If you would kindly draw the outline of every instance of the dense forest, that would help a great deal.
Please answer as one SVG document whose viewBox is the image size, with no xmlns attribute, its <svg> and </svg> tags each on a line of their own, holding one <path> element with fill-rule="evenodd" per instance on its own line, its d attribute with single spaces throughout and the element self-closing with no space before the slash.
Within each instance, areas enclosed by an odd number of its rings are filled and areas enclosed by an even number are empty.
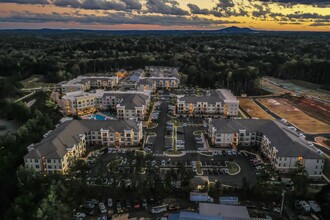
<svg viewBox="0 0 330 220">
<path fill-rule="evenodd" d="M 225 87 L 233 90 L 235 94 L 246 93 L 252 94 L 257 92 L 257 88 L 260 77 L 266 75 L 287 79 L 300 79 L 326 85 L 330 85 L 330 34 L 322 33 L 305 34 L 299 33 L 220 34 L 201 34 L 163 35 L 159 36 L 147 34 L 132 36 L 104 34 L 99 32 L 84 34 L 77 32 L 42 34 L 36 31 L 28 34 L 1 33 L 0 46 L 0 75 L 7 78 L 0 78 L 0 92 L 5 93 L 9 91 L 14 92 L 16 88 L 20 86 L 18 82 L 34 74 L 44 75 L 47 82 L 57 82 L 75 77 L 81 74 L 97 72 L 97 73 L 110 72 L 123 68 L 128 69 L 143 68 L 147 65 L 155 65 L 178 66 L 185 77 L 187 85 L 194 85 L 206 88 L 212 88 Z"/>
</svg>

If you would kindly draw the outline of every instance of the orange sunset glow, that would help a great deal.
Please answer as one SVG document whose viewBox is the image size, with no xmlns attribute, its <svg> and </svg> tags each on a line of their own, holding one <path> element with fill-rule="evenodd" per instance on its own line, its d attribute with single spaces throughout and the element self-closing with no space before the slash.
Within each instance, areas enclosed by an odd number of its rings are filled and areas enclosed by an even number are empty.
<svg viewBox="0 0 330 220">
<path fill-rule="evenodd" d="M 126 0 L 0 0 L 0 29 L 23 28 L 29 28 L 33 29 L 46 28 L 57 28 L 70 29 L 68 28 L 121 30 L 146 30 L 151 29 L 155 30 L 170 29 L 217 29 L 230 26 L 247 27 L 259 30 L 313 31 L 330 31 L 330 1 L 326 0 L 239 0 Z"/>
</svg>

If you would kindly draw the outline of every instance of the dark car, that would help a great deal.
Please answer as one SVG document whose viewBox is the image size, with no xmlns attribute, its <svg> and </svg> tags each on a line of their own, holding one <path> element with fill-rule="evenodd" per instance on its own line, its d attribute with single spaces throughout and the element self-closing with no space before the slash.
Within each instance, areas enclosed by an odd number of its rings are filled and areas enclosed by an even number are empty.
<svg viewBox="0 0 330 220">
<path fill-rule="evenodd" d="M 126 200 L 126 208 L 129 209 L 131 208 L 131 205 L 129 200 Z"/>
<path fill-rule="evenodd" d="M 139 209 L 141 207 L 139 202 L 140 201 L 136 200 L 134 202 L 134 207 L 135 209 Z"/>
</svg>

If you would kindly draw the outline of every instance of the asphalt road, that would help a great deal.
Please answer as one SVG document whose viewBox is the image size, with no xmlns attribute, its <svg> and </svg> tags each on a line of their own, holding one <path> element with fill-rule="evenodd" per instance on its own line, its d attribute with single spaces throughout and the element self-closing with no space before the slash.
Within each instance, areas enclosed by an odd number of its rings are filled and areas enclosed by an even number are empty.
<svg viewBox="0 0 330 220">
<path fill-rule="evenodd" d="M 168 103 L 166 102 L 162 102 L 160 107 L 160 111 L 158 121 L 157 119 L 158 126 L 150 131 L 156 133 L 155 142 L 154 140 L 153 147 L 153 153 L 158 154 L 159 154 L 163 153 L 165 146 L 166 127 L 166 123 L 168 120 L 168 115 L 167 117 L 168 109 Z"/>
<path fill-rule="evenodd" d="M 193 134 L 194 131 L 199 130 L 205 130 L 205 128 L 200 126 L 196 127 L 192 127 L 188 126 L 189 127 L 184 127 L 184 131 L 185 145 L 185 150 L 197 150 L 196 142 L 195 140 L 195 136 Z"/>
</svg>

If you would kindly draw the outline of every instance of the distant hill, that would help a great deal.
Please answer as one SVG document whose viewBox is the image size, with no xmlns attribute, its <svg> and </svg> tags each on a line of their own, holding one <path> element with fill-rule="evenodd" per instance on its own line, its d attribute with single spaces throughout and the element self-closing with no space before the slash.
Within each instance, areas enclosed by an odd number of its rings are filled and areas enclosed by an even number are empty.
<svg viewBox="0 0 330 220">
<path fill-rule="evenodd" d="M 230 27 L 218 30 L 215 32 L 222 33 L 257 33 L 258 31 L 248 28 L 241 28 L 234 26 L 232 26 Z"/>
</svg>

